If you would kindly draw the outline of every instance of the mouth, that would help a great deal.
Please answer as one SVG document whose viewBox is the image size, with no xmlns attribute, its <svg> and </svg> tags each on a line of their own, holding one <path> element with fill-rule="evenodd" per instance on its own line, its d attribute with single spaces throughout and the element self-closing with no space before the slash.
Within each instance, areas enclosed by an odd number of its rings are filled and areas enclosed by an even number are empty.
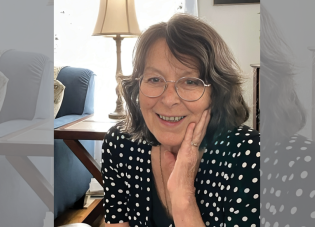
<svg viewBox="0 0 315 227">
<path fill-rule="evenodd" d="M 170 116 L 172 117 L 165 116 L 158 114 L 157 115 L 159 118 L 165 120 L 163 121 L 172 122 L 178 122 L 187 116 Z"/>
</svg>

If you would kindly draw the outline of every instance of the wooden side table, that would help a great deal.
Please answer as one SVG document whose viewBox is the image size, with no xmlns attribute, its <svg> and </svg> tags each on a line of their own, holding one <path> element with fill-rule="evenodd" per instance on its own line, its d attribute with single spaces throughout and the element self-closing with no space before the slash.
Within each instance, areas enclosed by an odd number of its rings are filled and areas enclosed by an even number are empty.
<svg viewBox="0 0 315 227">
<path fill-rule="evenodd" d="M 260 64 L 252 64 L 249 66 L 253 67 L 254 71 L 253 76 L 253 128 L 258 131 L 260 131 L 260 73 Z"/>
<path fill-rule="evenodd" d="M 99 165 L 83 146 L 79 140 L 103 140 L 108 130 L 118 122 L 114 120 L 98 121 L 100 120 L 95 119 L 93 115 L 89 115 L 76 121 L 60 127 L 54 130 L 54 139 L 62 139 L 70 149 L 78 158 L 100 184 L 103 185 L 101 173 Z M 90 224 L 101 214 L 103 208 L 102 204 L 103 204 L 102 200 L 98 200 L 93 209 L 88 209 L 89 214 L 85 214 L 86 217 L 80 221 Z M 58 220 L 55 221 L 55 226 L 58 225 Z"/>
</svg>

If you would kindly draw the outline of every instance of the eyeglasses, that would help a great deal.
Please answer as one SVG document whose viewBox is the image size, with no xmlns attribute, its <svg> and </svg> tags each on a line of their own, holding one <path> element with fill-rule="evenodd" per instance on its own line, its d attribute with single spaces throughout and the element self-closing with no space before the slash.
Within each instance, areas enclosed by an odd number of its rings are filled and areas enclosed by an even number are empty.
<svg viewBox="0 0 315 227">
<path fill-rule="evenodd" d="M 140 90 L 145 96 L 153 98 L 158 97 L 163 94 L 166 89 L 168 85 L 167 83 L 175 83 L 175 89 L 177 93 L 180 98 L 186 101 L 190 101 L 191 102 L 199 100 L 203 95 L 205 91 L 205 88 L 210 86 L 212 84 L 205 84 L 204 81 L 198 78 L 188 77 L 183 77 L 175 81 L 167 81 L 163 78 L 165 77 L 149 74 L 145 74 L 135 79 L 139 81 Z"/>
</svg>

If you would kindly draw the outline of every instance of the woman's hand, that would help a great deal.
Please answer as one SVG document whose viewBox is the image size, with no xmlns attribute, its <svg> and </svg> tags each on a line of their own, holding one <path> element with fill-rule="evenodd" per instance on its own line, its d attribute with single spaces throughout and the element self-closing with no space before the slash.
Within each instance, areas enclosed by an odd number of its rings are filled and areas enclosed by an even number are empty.
<svg viewBox="0 0 315 227">
<path fill-rule="evenodd" d="M 210 118 L 210 109 L 204 111 L 198 123 L 190 123 L 187 128 L 185 136 L 177 155 L 177 158 L 175 159 L 174 155 L 169 152 L 165 152 L 165 156 L 170 156 L 164 158 L 167 160 L 171 170 L 172 170 L 169 178 L 167 184 L 167 188 L 169 192 L 171 200 L 172 206 L 174 208 L 175 203 L 189 202 L 190 199 L 195 199 L 195 193 L 194 182 L 196 174 L 198 170 L 199 165 L 202 154 L 198 150 L 201 143 L 205 135 L 206 131 Z M 192 143 L 196 143 L 199 145 L 197 147 L 192 145 Z M 185 201 L 186 198 L 189 201 Z"/>
</svg>

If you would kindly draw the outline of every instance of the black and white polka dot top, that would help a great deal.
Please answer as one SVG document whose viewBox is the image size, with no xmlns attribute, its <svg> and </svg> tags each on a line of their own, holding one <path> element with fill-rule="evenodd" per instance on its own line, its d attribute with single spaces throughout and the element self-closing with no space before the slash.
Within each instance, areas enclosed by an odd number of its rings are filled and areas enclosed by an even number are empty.
<svg viewBox="0 0 315 227">
<path fill-rule="evenodd" d="M 259 179 L 260 157 L 260 137 L 258 132 L 246 126 L 241 126 L 231 131 L 220 135 L 212 145 L 208 147 L 203 155 L 195 181 L 196 195 L 196 200 L 203 220 L 206 226 L 249 227 L 259 226 L 259 208 L 260 201 L 259 197 L 260 189 Z M 102 164 L 102 174 L 104 185 L 104 197 L 105 223 L 118 223 L 129 222 L 130 227 L 152 226 L 152 186 L 153 176 L 151 164 L 151 146 L 144 140 L 139 143 L 131 141 L 127 134 L 122 134 L 116 126 L 111 128 L 105 137 L 103 145 Z M 171 221 L 168 226 L 176 226 Z"/>
</svg>

